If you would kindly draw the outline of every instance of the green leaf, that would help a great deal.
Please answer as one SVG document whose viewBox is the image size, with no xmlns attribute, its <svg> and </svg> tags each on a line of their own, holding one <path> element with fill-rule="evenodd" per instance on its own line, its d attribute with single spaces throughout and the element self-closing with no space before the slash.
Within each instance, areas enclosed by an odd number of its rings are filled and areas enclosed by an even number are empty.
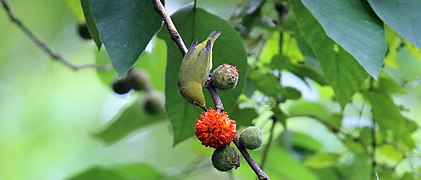
<svg viewBox="0 0 421 180">
<path fill-rule="evenodd" d="M 305 159 L 304 164 L 306 166 L 318 169 L 329 167 L 334 165 L 337 163 L 340 156 L 338 154 L 334 153 L 325 152 L 321 152 L 311 156 Z"/>
<path fill-rule="evenodd" d="M 346 172 L 349 173 L 344 176 L 349 178 L 346 179 L 355 180 L 370 180 L 371 170 L 372 170 L 371 163 L 372 165 L 371 160 L 368 156 L 369 155 L 365 154 L 354 153 L 354 158 L 353 162 L 350 163 L 346 171 Z"/>
<path fill-rule="evenodd" d="M 272 72 L 264 72 L 260 69 L 257 69 L 250 72 L 249 77 L 259 91 L 268 96 L 270 96 L 274 97 L 279 93 L 281 93 L 282 89 L 281 85 L 278 79 L 274 76 Z"/>
<path fill-rule="evenodd" d="M 317 140 L 306 134 L 298 132 L 292 132 L 291 135 L 291 143 L 293 144 L 293 148 L 296 149 L 302 149 L 313 152 L 316 152 L 322 149 L 323 147 L 323 145 Z"/>
<path fill-rule="evenodd" d="M 390 165 L 393 165 L 401 160 L 404 156 L 396 147 L 390 144 L 380 145 L 376 150 L 376 155 L 377 155 L 383 158 L 376 158 L 379 163 L 390 163 Z"/>
<path fill-rule="evenodd" d="M 253 125 L 252 120 L 258 117 L 258 114 L 255 108 L 249 107 L 241 108 L 237 105 L 230 115 L 229 114 L 230 119 L 236 120 L 237 124 L 237 126 L 251 126 Z"/>
<path fill-rule="evenodd" d="M 100 38 L 108 52 L 113 65 L 119 75 L 122 76 L 130 69 L 144 50 L 149 42 L 161 27 L 162 23 L 161 17 L 156 12 L 151 1 L 127 0 L 129 1 L 99 0 L 91 0 L 90 7 L 92 16 L 99 31 Z"/>
<path fill-rule="evenodd" d="M 411 148 L 415 148 L 414 140 L 412 139 L 410 134 L 417 129 L 413 127 L 413 122 L 406 119 L 401 113 L 398 106 L 394 102 L 392 98 L 389 93 L 381 87 L 368 91 L 363 91 L 362 93 L 365 99 L 369 101 L 372 107 L 373 118 L 374 118 L 381 129 L 393 132 L 393 137 L 398 140 L 404 142 L 407 147 Z"/>
<path fill-rule="evenodd" d="M 230 114 L 235 107 L 238 98 L 245 84 L 247 63 L 245 49 L 242 43 L 242 39 L 236 30 L 226 21 L 199 8 L 193 11 L 192 6 L 188 6 L 173 14 L 171 17 L 178 31 L 186 44 L 190 44 L 195 39 L 202 41 L 207 38 L 210 32 L 214 30 L 222 31 L 220 37 L 217 39 L 213 48 L 213 67 L 216 68 L 219 64 L 227 63 L 236 66 L 240 77 L 236 88 L 232 90 L 218 92 L 224 104 L 225 110 Z M 166 41 L 167 47 L 167 62 L 165 87 L 166 101 L 166 108 L 168 116 L 172 123 L 174 136 L 174 145 L 190 137 L 194 134 L 194 123 L 196 119 L 200 118 L 201 110 L 184 100 L 178 91 L 177 81 L 178 71 L 182 60 L 182 56 L 180 50 L 171 39 L 167 30 L 163 29 L 158 36 Z M 207 107 L 213 102 L 209 94 L 205 88 L 204 93 L 206 97 Z"/>
<path fill-rule="evenodd" d="M 343 116 L 342 114 L 338 114 L 329 112 L 327 108 L 321 104 L 317 103 L 308 102 L 302 101 L 303 102 L 298 102 L 296 103 L 288 109 L 288 115 L 291 117 L 308 117 L 320 120 L 322 124 L 323 123 L 329 127 L 327 128 L 331 128 L 333 127 L 336 131 L 340 128 Z"/>
<path fill-rule="evenodd" d="M 380 19 L 381 19 L 394 30 L 398 33 L 403 37 L 415 45 L 419 48 L 421 48 L 421 36 L 419 36 L 419 32 L 421 32 L 421 14 L 418 7 L 421 7 L 421 1 L 411 0 L 413 1 L 407 1 L 385 0 L 368 0 L 368 1 L 372 8 Z"/>
<path fill-rule="evenodd" d="M 271 146 L 268 153 L 269 157 L 266 162 L 265 171 L 271 179 L 300 180 L 314 180 L 318 179 L 316 175 L 309 169 L 304 166 L 293 154 L 283 147 L 278 145 L 276 146 Z M 256 154 L 262 151 L 249 151 L 251 155 L 257 162 L 261 162 L 260 158 L 262 157 L 262 154 Z M 244 169 L 250 172 L 250 168 L 239 168 L 235 171 L 240 171 Z M 289 167 L 287 168 L 279 168 L 281 167 Z"/>
<path fill-rule="evenodd" d="M 284 98 L 292 100 L 296 100 L 300 98 L 301 98 L 301 92 L 298 90 L 292 87 L 284 87 L 283 90 L 283 97 L 286 97 Z"/>
<path fill-rule="evenodd" d="M 132 164 L 123 166 L 113 167 L 103 167 L 99 166 L 91 168 L 77 175 L 68 179 L 75 180 L 89 180 L 93 179 L 110 180 L 114 180 L 118 179 L 122 180 L 137 179 L 145 179 L 156 180 L 164 178 L 162 174 L 156 169 L 146 164 L 138 163 L 140 164 Z"/>
<path fill-rule="evenodd" d="M 98 30 L 91 13 L 90 7 L 91 5 L 91 0 L 80 0 L 83 11 L 84 17 L 85 15 L 85 20 L 90 34 L 98 48 L 99 50 L 101 47 L 102 43 L 100 39 Z"/>
<path fill-rule="evenodd" d="M 165 113 L 163 112 L 156 114 L 151 114 L 145 111 L 143 105 L 143 100 L 138 99 L 127 107 L 121 110 L 121 114 L 117 116 L 99 132 L 94 135 L 98 137 L 106 143 L 111 144 L 125 137 L 131 133 L 141 128 L 146 126 L 166 119 Z"/>
<path fill-rule="evenodd" d="M 321 74 L 309 66 L 303 63 L 302 64 L 298 63 L 293 63 L 288 56 L 286 56 L 278 54 L 273 57 L 271 61 L 270 66 L 272 69 L 277 69 L 281 70 L 284 69 L 294 74 L 300 78 L 305 82 L 305 77 L 309 78 L 313 80 L 321 85 L 326 85 L 326 81 L 322 74 Z"/>
<path fill-rule="evenodd" d="M 372 77 L 377 78 L 380 73 L 384 60 L 384 56 L 386 52 L 386 46 L 385 33 L 382 22 L 376 17 L 366 2 L 359 0 L 320 0 L 316 1 L 312 0 L 302 0 L 303 4 L 309 9 L 322 26 L 328 36 L 336 42 L 356 59 L 361 65 Z"/>
<path fill-rule="evenodd" d="M 320 61 L 325 77 L 334 90 L 335 96 L 343 109 L 354 93 L 358 91 L 363 81 L 366 79 L 367 75 L 360 65 L 346 52 L 341 48 L 336 46 L 334 42 L 324 34 L 323 30 L 317 22 L 312 16 L 308 10 L 306 10 L 299 0 L 290 0 L 292 6 L 293 12 L 296 17 L 300 33 L 311 47 L 314 53 Z"/>
</svg>

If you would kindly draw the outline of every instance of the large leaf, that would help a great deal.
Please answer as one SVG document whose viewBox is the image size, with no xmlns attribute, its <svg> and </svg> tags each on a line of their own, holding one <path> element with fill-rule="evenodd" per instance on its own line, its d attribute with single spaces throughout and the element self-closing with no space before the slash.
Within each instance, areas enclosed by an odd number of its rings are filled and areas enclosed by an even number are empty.
<svg viewBox="0 0 421 180">
<path fill-rule="evenodd" d="M 224 104 L 225 109 L 229 114 L 234 108 L 237 100 L 243 88 L 246 77 L 246 53 L 241 38 L 235 29 L 226 21 L 215 15 L 209 13 L 202 9 L 196 9 L 194 12 L 191 5 L 176 12 L 171 17 L 181 36 L 186 44 L 190 44 L 195 39 L 202 41 L 207 38 L 210 32 L 214 30 L 218 30 L 222 32 L 221 36 L 216 41 L 213 50 L 213 64 L 214 68 L 223 63 L 228 63 L 237 67 L 240 78 L 237 86 L 234 90 L 222 91 L 218 92 Z M 163 31 L 159 33 L 159 37 L 164 39 L 167 44 L 167 50 L 166 87 L 165 91 L 166 99 L 166 108 L 168 115 L 173 127 L 174 139 L 174 145 L 193 135 L 194 133 L 194 121 L 200 117 L 201 110 L 185 101 L 179 94 L 177 84 L 177 77 L 179 68 L 182 60 L 182 56 L 180 50 L 171 39 L 167 30 L 163 28 Z M 207 106 L 212 106 L 212 100 L 206 90 L 205 91 Z"/>
<path fill-rule="evenodd" d="M 415 45 L 419 48 L 421 48 L 421 36 L 419 36 L 419 32 L 421 32 L 421 12 L 420 14 L 421 1 L 417 0 L 398 1 L 396 0 L 367 0 L 375 12 L 382 20 L 403 37 Z"/>
<path fill-rule="evenodd" d="M 336 42 L 355 58 L 372 77 L 377 78 L 381 70 L 386 50 L 386 45 L 385 34 L 382 22 L 376 17 L 366 2 L 359 0 L 302 0 L 303 4 L 309 9 L 320 23 L 328 36 Z"/>
<path fill-rule="evenodd" d="M 156 169 L 146 164 L 132 164 L 123 166 L 115 167 L 94 167 L 84 171 L 77 175 L 68 179 L 75 180 L 89 180 L 94 179 L 109 180 L 122 179 L 120 180 L 127 179 L 146 179 L 155 180 L 162 179 L 163 175 Z"/>
<path fill-rule="evenodd" d="M 107 125 L 99 132 L 94 135 L 98 137 L 106 143 L 110 144 L 115 142 L 125 137 L 131 133 L 141 128 L 154 123 L 164 120 L 166 117 L 165 113 L 163 112 L 156 114 L 152 114 L 145 111 L 143 101 L 138 99 L 138 100 L 127 107 L 122 109 L 122 114 L 118 115 Z"/>
<path fill-rule="evenodd" d="M 359 90 L 360 86 L 367 76 L 366 72 L 362 68 L 350 55 L 341 48 L 336 46 L 334 42 L 324 34 L 324 32 L 322 28 L 312 16 L 308 10 L 303 6 L 299 0 L 290 0 L 292 6 L 293 12 L 296 17 L 300 33 L 305 39 L 311 47 L 314 53 L 320 61 L 324 74 L 328 82 L 332 87 L 336 97 L 343 108 L 355 92 Z"/>
<path fill-rule="evenodd" d="M 109 54 L 114 67 L 120 76 L 123 76 L 133 65 L 144 50 L 151 39 L 159 30 L 162 24 L 162 20 L 158 13 L 155 12 L 152 1 L 147 0 L 143 1 L 135 0 L 120 1 L 108 0 L 91 0 L 90 9 L 96 25 L 99 31 L 99 35 L 101 40 L 104 44 Z"/>
<path fill-rule="evenodd" d="M 90 34 L 96 44 L 99 50 L 102 44 L 102 43 L 99 36 L 99 33 L 93 18 L 91 12 L 90 8 L 91 4 L 91 0 L 80 0 L 83 11 L 84 17 L 85 15 L 85 20 Z"/>
</svg>

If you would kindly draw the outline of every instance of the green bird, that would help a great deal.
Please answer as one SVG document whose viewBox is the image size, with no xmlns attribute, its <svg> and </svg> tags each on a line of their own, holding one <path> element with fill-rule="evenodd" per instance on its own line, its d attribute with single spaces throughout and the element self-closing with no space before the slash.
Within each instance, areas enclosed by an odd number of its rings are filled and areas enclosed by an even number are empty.
<svg viewBox="0 0 421 180">
<path fill-rule="evenodd" d="M 206 107 L 205 98 L 203 93 L 202 88 L 205 84 L 212 66 L 212 51 L 213 45 L 216 39 L 220 36 L 221 32 L 219 31 L 214 31 L 210 33 L 207 39 L 199 44 L 197 40 L 194 40 L 189 49 L 187 53 L 184 57 L 179 70 L 178 77 L 178 85 L 180 94 L 190 103 L 199 107 L 205 110 L 207 109 Z"/>
</svg>

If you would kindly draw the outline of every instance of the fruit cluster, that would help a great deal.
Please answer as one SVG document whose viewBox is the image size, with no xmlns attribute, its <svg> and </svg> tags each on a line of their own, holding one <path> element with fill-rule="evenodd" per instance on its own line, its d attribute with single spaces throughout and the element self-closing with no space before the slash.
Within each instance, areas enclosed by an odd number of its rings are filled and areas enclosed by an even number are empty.
<svg viewBox="0 0 421 180">
<path fill-rule="evenodd" d="M 118 78 L 113 81 L 112 86 L 113 91 L 118 94 L 127 94 L 130 90 L 141 91 L 145 91 L 147 96 L 141 102 L 145 111 L 150 114 L 157 114 L 164 111 L 164 95 L 160 92 L 153 90 L 152 85 L 151 87 L 149 76 L 147 72 L 141 70 L 131 69 L 124 78 Z"/>
</svg>

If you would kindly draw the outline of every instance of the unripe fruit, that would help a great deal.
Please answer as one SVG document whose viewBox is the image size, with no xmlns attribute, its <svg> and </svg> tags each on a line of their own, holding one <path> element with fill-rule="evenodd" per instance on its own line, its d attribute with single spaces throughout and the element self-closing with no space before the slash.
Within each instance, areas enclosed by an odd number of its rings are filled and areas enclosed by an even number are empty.
<svg viewBox="0 0 421 180">
<path fill-rule="evenodd" d="M 92 39 L 91 35 L 90 34 L 87 26 L 86 23 L 82 23 L 78 24 L 78 33 L 80 36 L 81 37 L 86 40 L 88 40 Z"/>
<path fill-rule="evenodd" d="M 240 166 L 240 157 L 237 152 L 234 148 L 229 146 L 224 146 L 226 147 L 219 148 L 214 151 L 211 158 L 212 164 L 217 170 L 222 171 L 228 171 L 235 167 L 236 168 Z"/>
<path fill-rule="evenodd" d="M 263 132 L 258 128 L 253 126 L 249 126 L 241 132 L 239 140 L 240 140 L 240 144 L 244 147 L 251 150 L 258 148 L 262 145 L 263 141 Z"/>
<path fill-rule="evenodd" d="M 124 94 L 128 93 L 131 89 L 131 85 L 130 84 L 126 78 L 122 78 L 120 79 L 115 79 L 113 83 L 112 84 L 112 88 L 115 93 L 120 94 Z"/>
<path fill-rule="evenodd" d="M 143 90 L 149 90 L 150 88 L 150 82 L 149 75 L 144 71 L 132 69 L 132 70 L 129 71 L 127 78 L 131 85 L 133 89 L 138 91 Z"/>
<path fill-rule="evenodd" d="M 144 109 L 147 113 L 152 114 L 157 114 L 163 111 L 164 109 L 164 95 L 161 93 L 156 91 L 152 91 L 147 94 L 144 100 Z"/>
<path fill-rule="evenodd" d="M 238 71 L 236 68 L 236 66 L 234 66 L 227 64 L 223 64 L 219 66 L 213 71 L 213 72 L 211 76 L 212 77 L 211 80 L 212 85 L 217 88 L 223 90 L 234 89 L 237 84 L 239 76 Z"/>
</svg>

